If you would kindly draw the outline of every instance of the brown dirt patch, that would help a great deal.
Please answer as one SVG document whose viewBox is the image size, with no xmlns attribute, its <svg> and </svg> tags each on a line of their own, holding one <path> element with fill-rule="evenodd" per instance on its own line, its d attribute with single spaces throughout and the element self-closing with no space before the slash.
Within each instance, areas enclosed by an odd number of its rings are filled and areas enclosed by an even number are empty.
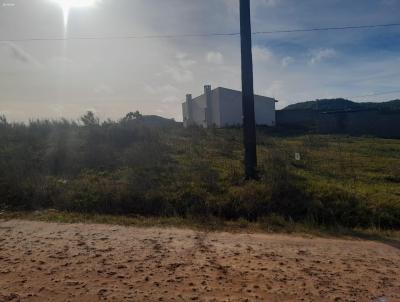
<svg viewBox="0 0 400 302">
<path fill-rule="evenodd" d="M 377 301 L 381 302 L 400 301 L 400 250 L 396 246 L 372 241 L 307 238 L 281 235 L 213 233 L 203 233 L 190 230 L 150 228 L 134 228 L 102 225 L 64 224 L 12 220 L 0 222 L 0 301 L 198 301 Z"/>
</svg>

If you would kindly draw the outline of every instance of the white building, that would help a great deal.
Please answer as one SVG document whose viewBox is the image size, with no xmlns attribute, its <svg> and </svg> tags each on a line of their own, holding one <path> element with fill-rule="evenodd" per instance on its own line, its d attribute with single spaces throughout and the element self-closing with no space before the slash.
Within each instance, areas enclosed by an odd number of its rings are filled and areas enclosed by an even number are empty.
<svg viewBox="0 0 400 302">
<path fill-rule="evenodd" d="M 198 97 L 194 98 L 189 93 L 186 97 L 186 102 L 182 104 L 184 126 L 197 125 L 202 126 L 206 128 L 214 126 L 219 128 L 223 127 L 236 126 L 242 125 L 242 92 L 220 87 L 213 90 L 208 85 L 204 87 L 204 94 Z M 275 107 L 276 99 L 255 95 L 255 115 L 257 125 L 274 126 L 276 122 L 275 111 Z"/>
</svg>

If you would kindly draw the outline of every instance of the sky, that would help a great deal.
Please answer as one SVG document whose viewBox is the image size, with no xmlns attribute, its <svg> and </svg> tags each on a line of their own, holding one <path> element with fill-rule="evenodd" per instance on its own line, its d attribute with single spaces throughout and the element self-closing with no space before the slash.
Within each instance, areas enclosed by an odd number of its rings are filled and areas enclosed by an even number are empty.
<svg viewBox="0 0 400 302">
<path fill-rule="evenodd" d="M 0 112 L 13 122 L 39 118 L 59 118 L 76 119 L 88 110 L 92 110 L 102 119 L 119 119 L 128 112 L 138 110 L 144 114 L 153 114 L 182 121 L 181 105 L 187 94 L 200 95 L 205 84 L 241 90 L 239 36 L 156 38 L 150 39 L 50 40 L 55 38 L 110 37 L 239 32 L 239 0 L 0 0 Z M 256 94 L 277 98 L 279 109 L 296 102 L 325 98 L 345 97 L 358 101 L 383 101 L 400 98 L 400 27 L 378 29 L 253 35 L 254 85 Z M 251 0 L 253 31 L 264 31 L 400 23 L 400 0 Z M 96 2 L 95 5 L 70 8 L 68 26 L 65 26 L 61 1 L 81 2 Z M 49 40 L 14 41 L 34 38 Z M 389 94 L 376 95 L 384 92 L 394 92 Z"/>
</svg>

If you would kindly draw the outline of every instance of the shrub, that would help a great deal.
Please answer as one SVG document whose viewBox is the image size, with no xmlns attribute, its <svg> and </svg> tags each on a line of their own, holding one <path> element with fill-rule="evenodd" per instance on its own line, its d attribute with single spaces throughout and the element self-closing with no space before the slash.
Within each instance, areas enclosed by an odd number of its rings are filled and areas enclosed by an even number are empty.
<svg viewBox="0 0 400 302">
<path fill-rule="evenodd" d="M 82 212 L 150 216 L 178 216 L 207 221 L 217 221 L 221 219 L 235 219 L 244 222 L 257 221 L 279 227 L 286 221 L 355 227 L 377 226 L 381 228 L 400 227 L 400 200 L 397 190 L 399 158 L 395 156 L 400 147 L 394 140 L 387 144 L 389 149 L 385 149 L 385 142 L 379 140 L 379 148 L 365 154 L 365 146 L 371 147 L 370 141 L 346 143 L 347 138 L 337 137 L 332 138 L 340 148 L 332 148 L 329 140 L 333 137 L 271 137 L 270 130 L 261 129 L 259 133 L 261 144 L 258 149 L 260 161 L 259 181 L 245 182 L 242 169 L 242 133 L 240 129 L 216 129 L 208 130 L 197 127 L 186 129 L 172 124 L 168 126 L 146 125 L 145 117 L 133 112 L 119 122 L 109 120 L 102 123 L 91 113 L 83 117 L 82 124 L 63 120 L 58 121 L 42 120 L 31 121 L 28 125 L 7 122 L 5 118 L 0 117 L 0 206 L 10 209 L 27 210 L 46 208 Z M 303 148 L 307 156 L 300 164 L 293 159 L 293 150 Z M 351 158 L 351 172 L 346 168 Z M 335 159 L 335 167 L 327 161 Z M 332 166 L 338 172 L 331 174 Z M 337 170 L 337 163 L 344 166 Z M 364 156 L 356 156 L 358 151 Z M 355 149 L 359 142 L 359 150 Z"/>
<path fill-rule="evenodd" d="M 248 182 L 242 186 L 231 188 L 228 194 L 228 201 L 219 212 L 229 219 L 236 218 L 245 218 L 252 221 L 256 220 L 258 216 L 267 213 L 271 210 L 272 202 L 272 192 L 271 188 L 262 183 L 252 182 Z"/>
</svg>

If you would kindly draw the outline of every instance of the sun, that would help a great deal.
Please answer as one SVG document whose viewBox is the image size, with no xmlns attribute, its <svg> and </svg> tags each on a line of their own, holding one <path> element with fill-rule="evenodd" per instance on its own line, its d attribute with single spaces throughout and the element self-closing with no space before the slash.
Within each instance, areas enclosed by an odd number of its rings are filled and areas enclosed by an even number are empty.
<svg viewBox="0 0 400 302">
<path fill-rule="evenodd" d="M 91 7 L 95 5 L 100 0 L 51 0 L 54 2 L 58 4 L 61 8 L 63 12 L 63 16 L 65 29 L 68 25 L 68 21 L 70 12 L 71 9 L 76 8 L 80 8 Z"/>
</svg>

